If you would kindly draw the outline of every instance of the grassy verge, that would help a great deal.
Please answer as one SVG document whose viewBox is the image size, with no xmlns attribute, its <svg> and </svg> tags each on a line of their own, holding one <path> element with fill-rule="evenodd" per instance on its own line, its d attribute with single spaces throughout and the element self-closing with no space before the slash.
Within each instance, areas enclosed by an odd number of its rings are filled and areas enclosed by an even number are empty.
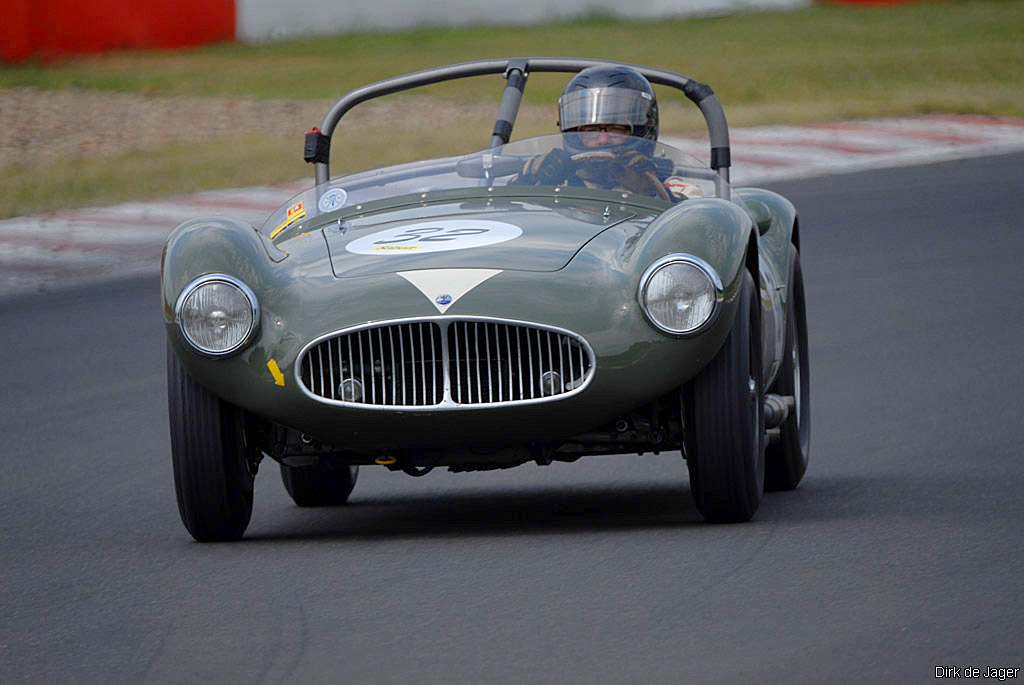
<svg viewBox="0 0 1024 685">
<path fill-rule="evenodd" d="M 1024 74 L 1024 2 L 1005 0 L 990 2 L 913 3 L 886 7 L 817 6 L 794 12 L 763 12 L 724 17 L 638 23 L 601 19 L 539 27 L 427 30 L 393 34 L 362 34 L 255 46 L 223 45 L 176 53 L 118 53 L 54 64 L 0 69 L 0 87 L 31 85 L 42 87 L 72 86 L 137 91 L 151 94 L 248 95 L 269 98 L 332 98 L 360 84 L 420 68 L 485 57 L 531 54 L 570 53 L 662 66 L 712 84 L 723 100 L 731 105 L 788 99 L 800 101 L 897 92 L 908 85 L 970 88 L 987 82 L 1021 90 Z M 529 86 L 528 101 L 546 104 L 556 97 L 565 78 L 556 77 Z M 438 93 L 490 98 L 496 88 L 463 82 L 434 88 Z"/>
<path fill-rule="evenodd" d="M 724 104 L 731 125 L 821 122 L 842 119 L 940 112 L 1024 116 L 1024 1 L 924 3 L 866 7 L 817 5 L 801 11 L 631 24 L 602 18 L 540 27 L 427 30 L 396 34 L 365 34 L 255 46 L 227 45 L 174 53 L 152 52 L 117 53 L 52 63 L 0 67 L 0 87 L 83 88 L 133 92 L 152 96 L 205 95 L 275 99 L 333 98 L 358 85 L 418 68 L 494 56 L 567 53 L 655 65 L 681 72 L 711 84 Z M 105 203 L 192 190 L 290 180 L 311 173 L 297 158 L 302 130 L 280 135 L 245 136 L 189 146 L 177 144 L 107 159 L 78 158 L 61 164 L 7 166 L 0 168 L 0 216 L 64 206 Z M 368 126 L 335 141 L 335 173 L 422 156 L 482 148 L 492 122 L 435 121 L 427 108 L 410 107 L 407 123 L 385 130 Z M 552 130 L 553 105 L 567 76 L 534 75 L 530 80 L 518 135 Z M 503 83 L 495 77 L 431 86 L 425 92 L 442 102 L 496 103 Z M 699 131 L 701 118 L 681 97 L 662 91 L 665 132 Z"/>
<path fill-rule="evenodd" d="M 201 145 L 173 144 L 149 150 L 135 150 L 113 157 L 98 159 L 81 158 L 45 164 L 17 164 L 0 167 L 0 219 L 62 208 L 96 206 L 227 187 L 241 187 L 289 182 L 305 177 L 313 184 L 313 167 L 301 159 L 303 139 L 301 131 L 287 136 L 240 136 L 223 138 Z M 361 127 L 355 130 L 339 129 L 335 137 L 331 169 L 334 175 L 425 158 L 439 157 L 486 147 L 493 121 L 461 116 L 427 137 L 419 127 L 399 130 L 379 126 Z M 528 134 L 550 133 L 551 123 L 534 108 L 534 113 L 524 112 L 521 123 Z"/>
<path fill-rule="evenodd" d="M 288 162 L 296 158 L 294 146 L 277 139 L 260 137 L 231 139 L 200 146 L 174 144 L 148 151 L 135 151 L 109 158 L 83 159 L 34 165 L 14 164 L 0 169 L 0 218 L 62 208 L 104 205 L 216 188 L 292 181 L 307 173 L 301 160 Z M 232 181 L 225 186 L 224 179 Z"/>
</svg>

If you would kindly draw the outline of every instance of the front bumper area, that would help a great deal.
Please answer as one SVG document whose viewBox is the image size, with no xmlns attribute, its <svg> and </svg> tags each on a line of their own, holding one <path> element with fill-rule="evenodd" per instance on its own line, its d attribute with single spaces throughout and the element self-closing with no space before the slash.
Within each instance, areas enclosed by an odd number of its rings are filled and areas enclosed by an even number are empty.
<svg viewBox="0 0 1024 685">
<path fill-rule="evenodd" d="M 304 342 L 284 333 L 276 344 L 270 344 L 265 335 L 257 345 L 230 359 L 211 360 L 192 353 L 173 326 L 167 328 L 173 346 L 189 372 L 222 398 L 275 423 L 286 426 L 339 449 L 367 455 L 414 449 L 494 449 L 534 443 L 558 443 L 595 429 L 687 382 L 712 358 L 727 335 L 732 319 L 732 303 L 726 303 L 726 309 L 709 331 L 693 339 L 674 339 L 658 334 L 643 322 L 638 307 L 626 317 L 638 320 L 622 328 L 633 333 L 628 339 L 616 328 L 579 334 L 593 360 L 584 382 L 561 395 L 543 397 L 529 401 L 406 407 L 365 407 L 341 401 L 328 402 L 314 396 L 303 385 L 297 364 L 313 341 Z M 421 317 L 422 322 L 444 317 Z"/>
</svg>

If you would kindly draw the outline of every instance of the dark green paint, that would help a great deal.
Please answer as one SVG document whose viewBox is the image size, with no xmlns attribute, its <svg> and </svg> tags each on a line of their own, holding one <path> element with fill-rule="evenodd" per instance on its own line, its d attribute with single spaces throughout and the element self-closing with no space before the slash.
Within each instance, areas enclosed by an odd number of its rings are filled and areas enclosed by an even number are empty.
<svg viewBox="0 0 1024 685">
<path fill-rule="evenodd" d="M 791 205 L 776 194 L 754 189 L 735 190 L 739 203 L 715 199 L 692 200 L 676 205 L 605 191 L 506 188 L 447 191 L 411 204 L 406 197 L 320 217 L 308 226 L 298 226 L 270 245 L 251 225 L 224 218 L 197 219 L 178 227 L 165 244 L 162 272 L 164 315 L 171 343 L 188 372 L 220 396 L 259 415 L 335 444 L 358 450 L 456 445 L 505 445 L 511 441 L 556 440 L 582 433 L 672 390 L 692 377 L 713 357 L 729 332 L 753 220 L 740 204 L 744 198 L 757 199 L 772 211 L 772 226 L 758 241 L 762 272 L 788 275 L 789 241 L 795 215 Z M 584 336 L 598 357 L 593 382 L 579 395 L 542 404 L 504 407 L 410 412 L 343 408 L 313 401 L 299 389 L 295 375 L 296 356 L 307 343 L 321 335 L 363 323 L 400 318 L 438 316 L 433 303 L 394 271 L 462 267 L 504 269 L 456 301 L 445 314 L 490 316 L 562 327 Z M 651 262 L 674 251 L 699 255 L 718 271 L 726 288 L 726 303 L 715 323 L 697 338 L 679 339 L 661 334 L 646 322 L 636 298 L 640 276 Z M 257 337 L 241 353 L 226 359 L 209 359 L 195 354 L 183 340 L 173 320 L 173 306 L 183 287 L 200 275 L 218 272 L 234 275 L 249 285 L 258 296 L 263 319 Z M 323 229 L 342 220 L 350 225 L 348 240 L 365 231 L 438 216 L 478 217 L 510 222 L 524 228 L 520 238 L 495 246 L 411 257 L 364 257 L 343 253 L 343 242 L 329 248 Z M 767 312 L 784 312 L 784 301 L 761 293 Z M 266 363 L 274 359 L 285 376 L 285 387 L 276 385 Z M 779 316 L 766 316 L 774 325 L 785 325 Z"/>
</svg>

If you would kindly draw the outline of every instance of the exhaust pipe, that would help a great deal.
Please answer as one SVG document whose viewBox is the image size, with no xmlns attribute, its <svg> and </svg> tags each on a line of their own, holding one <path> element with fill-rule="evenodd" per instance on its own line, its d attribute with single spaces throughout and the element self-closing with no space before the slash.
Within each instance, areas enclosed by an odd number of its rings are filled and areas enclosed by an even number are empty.
<svg viewBox="0 0 1024 685">
<path fill-rule="evenodd" d="M 791 395 L 784 396 L 775 394 L 766 394 L 764 400 L 764 420 L 766 430 L 770 430 L 778 427 L 787 420 L 791 412 L 795 412 L 795 397 Z"/>
</svg>

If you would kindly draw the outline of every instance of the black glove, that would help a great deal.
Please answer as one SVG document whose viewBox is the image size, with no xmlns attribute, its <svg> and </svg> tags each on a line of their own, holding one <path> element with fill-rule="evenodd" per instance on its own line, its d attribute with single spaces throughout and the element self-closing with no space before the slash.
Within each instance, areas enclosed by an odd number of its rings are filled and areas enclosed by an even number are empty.
<svg viewBox="0 0 1024 685">
<path fill-rule="evenodd" d="M 567 152 L 560 148 L 555 148 L 542 155 L 533 158 L 525 163 L 521 177 L 524 182 L 540 185 L 560 185 L 571 175 L 575 166 Z"/>
<path fill-rule="evenodd" d="M 627 151 L 617 156 L 625 174 L 644 175 L 649 173 L 657 175 L 657 168 L 652 160 L 645 155 L 637 151 Z"/>
<path fill-rule="evenodd" d="M 653 160 L 640 152 L 634 150 L 619 154 L 617 160 L 622 166 L 622 171 L 619 177 L 621 183 L 627 188 L 636 193 L 671 201 L 671 197 L 659 179 L 657 172 L 657 167 Z"/>
<path fill-rule="evenodd" d="M 607 150 L 595 150 L 574 155 L 573 160 L 581 166 L 580 175 L 596 183 L 610 187 L 621 186 L 634 192 L 640 192 L 633 189 L 640 185 L 648 185 L 652 177 L 656 180 L 656 167 L 650 158 L 640 152 L 633 150 L 615 152 Z"/>
</svg>

